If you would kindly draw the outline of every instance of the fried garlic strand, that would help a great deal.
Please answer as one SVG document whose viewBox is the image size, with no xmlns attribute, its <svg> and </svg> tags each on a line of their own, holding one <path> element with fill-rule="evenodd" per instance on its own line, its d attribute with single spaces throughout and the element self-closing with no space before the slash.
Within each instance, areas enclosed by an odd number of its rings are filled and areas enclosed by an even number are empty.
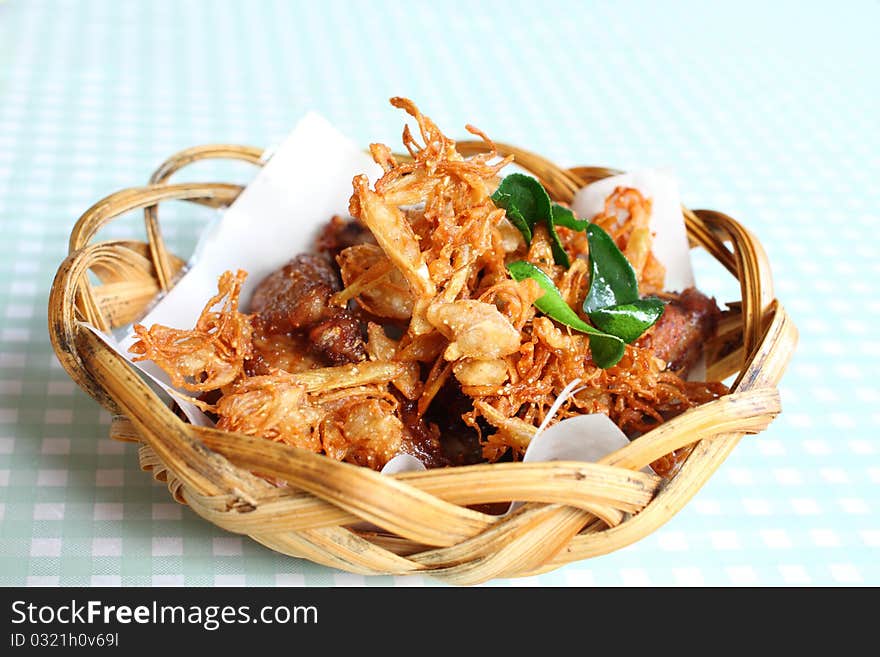
<svg viewBox="0 0 880 657">
<path fill-rule="evenodd" d="M 201 392 L 219 389 L 230 384 L 241 376 L 245 361 L 252 355 L 252 329 L 249 316 L 238 311 L 238 302 L 242 284 L 247 276 L 246 272 L 240 270 L 234 273 L 227 271 L 219 278 L 217 294 L 207 302 L 193 330 L 183 330 L 155 324 L 148 329 L 139 324 L 133 327 L 139 340 L 130 347 L 135 362 L 149 360 L 154 362 L 168 374 L 173 385 L 194 392 Z"/>
</svg>

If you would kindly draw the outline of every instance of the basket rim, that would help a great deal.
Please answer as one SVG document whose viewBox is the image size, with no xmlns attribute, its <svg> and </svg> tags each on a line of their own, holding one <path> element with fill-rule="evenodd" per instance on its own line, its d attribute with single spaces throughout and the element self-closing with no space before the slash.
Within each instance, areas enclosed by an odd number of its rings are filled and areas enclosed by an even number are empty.
<svg viewBox="0 0 880 657">
<path fill-rule="evenodd" d="M 158 204 L 174 198 L 216 207 L 229 204 L 243 187 L 221 183 L 169 183 L 171 176 L 195 161 L 214 158 L 237 159 L 261 165 L 264 151 L 254 147 L 212 144 L 182 150 L 161 164 L 145 187 L 123 189 L 91 206 L 72 229 L 69 255 L 60 266 L 50 293 L 49 320 L 53 348 L 67 371 L 82 388 L 115 414 L 112 430 L 122 439 L 141 440 L 141 466 L 167 481 L 174 496 L 216 524 L 248 535 L 276 550 L 354 572 L 428 572 L 456 583 L 475 583 L 493 577 L 541 572 L 574 560 L 607 552 L 637 540 L 673 515 L 699 489 L 744 434 L 761 431 L 780 410 L 776 386 L 792 350 L 773 348 L 796 341 L 796 328 L 773 295 L 768 262 L 760 242 L 745 227 L 721 212 L 683 209 L 689 237 L 740 278 L 743 292 L 743 365 L 726 403 L 737 411 L 710 409 L 718 415 L 717 430 L 705 428 L 690 458 L 670 481 L 653 484 L 649 500 L 635 512 L 622 511 L 594 492 L 602 487 L 595 479 L 602 467 L 628 471 L 630 487 L 647 484 L 631 473 L 637 458 L 620 458 L 596 469 L 576 463 L 558 463 L 545 488 L 554 490 L 528 503 L 509 519 L 486 518 L 464 507 L 442 482 L 471 474 L 466 468 L 482 468 L 500 482 L 506 469 L 525 474 L 524 464 L 484 464 L 446 469 L 424 477 L 354 473 L 366 469 L 287 447 L 286 459 L 277 448 L 257 450 L 238 434 L 195 428 L 156 406 L 160 399 L 133 399 L 145 393 L 134 369 L 79 324 L 79 317 L 102 316 L 85 273 L 92 265 L 129 249 L 144 255 L 159 290 L 170 287 L 180 263 L 165 248 L 158 222 Z M 590 181 L 619 172 L 605 167 L 561 168 L 537 155 L 498 142 L 499 153 L 513 152 L 519 165 L 537 174 L 558 201 Z M 259 452 L 281 459 L 296 474 L 297 495 L 274 496 L 240 464 L 259 461 L 264 470 L 270 466 Z M 100 227 L 126 211 L 143 208 L 149 241 L 91 242 Z M 385 533 L 369 538 L 350 530 L 352 518 L 377 524 Z M 377 498 L 376 490 L 393 499 L 408 501 L 400 518 Z M 458 142 L 465 155 L 486 149 L 483 142 Z M 549 533 L 562 538 L 543 551 L 535 548 Z M 582 476 L 595 487 L 584 491 L 570 483 Z M 274 533 L 270 510 L 277 507 L 276 526 L 292 528 Z M 232 436 L 244 446 L 237 450 L 229 445 Z M 429 548 L 406 554 L 420 542 Z M 651 436 L 672 420 L 632 442 Z M 369 489 L 368 502 L 356 501 Z M 538 554 L 524 559 L 527 547 Z M 252 517 L 236 524 L 235 515 Z M 432 532 L 430 518 L 441 520 Z M 311 525 L 304 519 L 321 516 Z"/>
</svg>

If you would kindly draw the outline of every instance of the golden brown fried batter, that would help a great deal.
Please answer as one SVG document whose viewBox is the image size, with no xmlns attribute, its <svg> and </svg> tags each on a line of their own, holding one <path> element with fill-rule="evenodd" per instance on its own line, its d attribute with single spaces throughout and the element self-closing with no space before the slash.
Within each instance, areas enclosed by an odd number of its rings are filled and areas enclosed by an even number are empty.
<svg viewBox="0 0 880 657">
<path fill-rule="evenodd" d="M 214 409 L 219 417 L 217 428 L 266 438 L 316 452 L 321 450 L 320 438 L 316 429 L 322 418 L 322 412 L 308 400 L 305 387 L 289 374 L 276 373 L 271 375 L 249 377 L 239 382 L 220 398 Z"/>
<path fill-rule="evenodd" d="M 360 244 L 344 249 L 337 258 L 345 288 L 331 299 L 334 304 L 342 306 L 353 297 L 362 308 L 375 317 L 393 320 L 407 320 L 411 317 L 413 309 L 413 296 L 409 286 L 400 271 L 391 262 L 380 248 L 373 244 Z"/>
<path fill-rule="evenodd" d="M 348 400 L 334 412 L 327 415 L 322 423 L 322 441 L 326 454 L 338 460 L 344 460 L 375 469 L 381 469 L 389 460 L 402 451 L 405 440 L 405 429 L 403 423 L 394 413 L 395 407 L 386 401 L 373 398 Z"/>
<path fill-rule="evenodd" d="M 340 383 L 349 383 L 338 376 L 317 382 L 312 378 L 277 371 L 271 374 L 242 379 L 224 394 L 212 409 L 218 416 L 218 428 L 263 437 L 315 452 L 323 452 L 338 460 L 344 460 L 376 469 L 383 467 L 393 456 L 409 448 L 410 436 L 396 413 L 398 401 L 381 384 L 334 388 Z"/>
</svg>

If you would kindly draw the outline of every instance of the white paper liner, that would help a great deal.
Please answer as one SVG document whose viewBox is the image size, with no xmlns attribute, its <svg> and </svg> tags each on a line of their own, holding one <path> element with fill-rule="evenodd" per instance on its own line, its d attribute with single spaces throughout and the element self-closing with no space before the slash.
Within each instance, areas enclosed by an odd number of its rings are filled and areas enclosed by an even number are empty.
<svg viewBox="0 0 880 657">
<path fill-rule="evenodd" d="M 606 414 L 598 413 L 581 415 L 565 419 L 546 429 L 564 402 L 582 390 L 580 379 L 575 379 L 566 386 L 551 406 L 544 420 L 532 439 L 524 455 L 523 462 L 574 461 L 596 462 L 611 453 L 629 444 L 630 440 Z M 651 470 L 644 468 L 645 473 Z"/>
<path fill-rule="evenodd" d="M 282 266 L 296 254 L 312 250 L 317 231 L 335 214 L 346 215 L 353 176 L 366 172 L 373 182 L 381 175 L 381 169 L 359 147 L 339 133 L 323 118 L 312 112 L 304 117 L 289 135 L 268 157 L 267 163 L 231 206 L 204 230 L 185 274 L 139 323 L 148 326 L 156 324 L 185 329 L 194 326 L 206 300 L 216 293 L 218 277 L 226 270 L 244 269 L 249 273 L 241 294 L 241 306 L 246 308 L 253 289 L 265 276 Z M 619 185 L 634 187 L 652 200 L 651 230 L 655 233 L 653 250 L 666 269 L 666 289 L 680 290 L 694 284 L 688 245 L 675 178 L 662 170 L 644 170 L 604 179 L 579 190 L 571 207 L 580 218 L 592 218 L 604 208 L 605 198 Z M 527 462 L 565 460 L 593 462 L 627 444 L 629 440 L 604 413 L 565 419 L 546 430 L 546 424 L 577 386 L 577 380 L 566 387 L 537 431 L 523 458 Z M 189 393 L 172 389 L 168 376 L 152 362 L 139 362 L 133 364 L 173 397 L 189 420 L 195 425 L 208 426 L 214 424 L 199 408 L 183 399 Z M 425 466 L 412 455 L 399 454 L 388 462 L 381 472 L 394 473 L 425 470 Z M 137 339 L 130 328 L 119 341 L 90 325 L 85 325 L 130 362 L 129 348 Z"/>
<path fill-rule="evenodd" d="M 409 454 L 402 453 L 397 455 L 387 462 L 381 471 L 384 474 L 393 474 L 418 471 L 424 471 L 428 468 L 417 458 Z"/>
</svg>

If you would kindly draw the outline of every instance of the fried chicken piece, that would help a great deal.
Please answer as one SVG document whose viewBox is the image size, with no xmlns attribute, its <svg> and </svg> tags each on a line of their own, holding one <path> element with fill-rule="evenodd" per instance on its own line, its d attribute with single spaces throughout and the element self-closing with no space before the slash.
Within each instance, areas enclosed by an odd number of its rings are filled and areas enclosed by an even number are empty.
<svg viewBox="0 0 880 657">
<path fill-rule="evenodd" d="M 324 227 L 316 241 L 317 251 L 324 253 L 335 259 L 341 252 L 350 247 L 365 244 L 376 244 L 375 236 L 361 223 L 353 218 L 345 219 L 336 214 Z"/>
<path fill-rule="evenodd" d="M 653 329 L 637 342 L 638 346 L 646 347 L 653 350 L 655 356 L 668 363 L 667 370 L 684 377 L 701 356 L 704 343 L 715 334 L 717 323 L 721 313 L 714 299 L 708 297 L 693 287 L 685 290 L 666 305 L 663 313 Z"/>
<path fill-rule="evenodd" d="M 311 328 L 307 334 L 313 348 L 320 353 L 332 363 L 341 364 L 351 362 L 359 362 L 366 359 L 366 354 L 363 336 L 364 325 L 362 321 L 343 311 L 319 323 Z"/>
<path fill-rule="evenodd" d="M 450 465 L 463 465 L 477 463 L 483 461 L 482 450 L 480 443 L 480 432 L 476 425 L 470 427 L 462 417 L 473 409 L 473 399 L 463 392 L 461 386 L 454 377 L 450 377 L 440 389 L 434 398 L 431 405 L 423 415 L 423 421 L 439 430 L 443 457 Z M 406 405 L 402 405 L 402 418 L 407 422 Z"/>
<path fill-rule="evenodd" d="M 308 254 L 300 254 L 285 266 L 269 275 L 256 287 L 251 303 L 251 310 L 258 315 L 267 334 L 286 334 L 298 331 L 306 331 L 313 349 L 332 363 L 360 362 L 366 359 L 363 336 L 365 327 L 345 309 L 332 304 L 331 297 L 342 288 L 335 268 L 324 257 Z"/>
<path fill-rule="evenodd" d="M 308 328 L 332 316 L 338 309 L 329 306 L 328 302 L 331 295 L 340 289 L 340 282 L 332 266 L 325 258 L 310 254 L 299 254 L 286 265 L 265 277 L 255 289 L 251 302 L 251 312 L 257 313 L 264 322 L 266 330 L 271 333 L 287 333 L 297 329 Z"/>
<path fill-rule="evenodd" d="M 451 465 L 451 461 L 444 448 L 439 427 L 435 423 L 427 422 L 418 412 L 418 404 L 414 401 L 406 400 L 401 403 L 398 413 L 404 425 L 406 432 L 402 451 L 416 457 L 428 468 L 440 467 Z"/>
<path fill-rule="evenodd" d="M 253 330 L 253 355 L 244 363 L 244 369 L 247 376 L 267 375 L 276 370 L 280 370 L 291 373 L 301 372 L 321 366 L 320 357 L 311 349 L 308 338 L 304 335 L 271 333 L 266 330 L 259 316 L 254 316 L 251 323 Z"/>
</svg>

